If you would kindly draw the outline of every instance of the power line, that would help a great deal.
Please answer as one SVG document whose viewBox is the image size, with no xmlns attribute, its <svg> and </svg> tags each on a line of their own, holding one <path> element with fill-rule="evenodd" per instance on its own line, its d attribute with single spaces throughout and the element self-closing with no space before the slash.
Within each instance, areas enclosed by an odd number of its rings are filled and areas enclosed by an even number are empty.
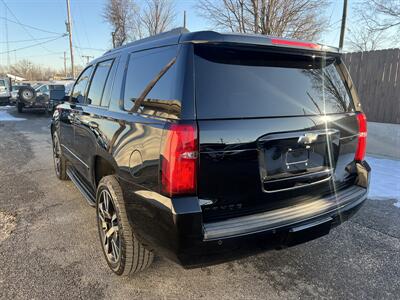
<svg viewBox="0 0 400 300">
<path fill-rule="evenodd" d="M 65 37 L 67 35 L 63 35 L 56 38 L 46 41 L 34 44 L 27 46 L 14 49 L 8 51 L 0 52 L 0 54 L 11 53 L 9 52 L 17 51 L 30 48 L 37 46 L 40 46 L 44 44 L 52 42 L 61 38 Z M 54 54 L 57 52 L 52 53 Z"/>
<path fill-rule="evenodd" d="M 47 33 L 60 35 L 61 34 L 63 33 L 50 31 L 36 27 L 29 25 L 14 21 L 8 18 L 0 16 L 0 18 L 9 22 L 20 25 L 21 26 L 35 30 Z M 5 2 L 2 0 L 3 4 Z"/>
<path fill-rule="evenodd" d="M 65 53 L 62 51 L 58 52 L 53 53 L 55 54 L 43 54 L 35 55 L 23 56 L 19 56 L 19 60 L 22 59 L 36 57 L 46 57 L 59 55 Z"/>
<path fill-rule="evenodd" d="M 76 48 L 86 50 L 91 50 L 103 52 L 108 50 L 104 49 L 96 48 L 86 47 L 74 46 L 74 48 Z"/>
<path fill-rule="evenodd" d="M 17 43 L 27 42 L 43 40 L 47 40 L 53 38 L 59 37 L 63 35 L 58 35 L 56 36 L 52 36 L 40 38 L 34 39 L 17 40 L 12 41 L 8 41 L 8 43 Z M 7 43 L 7 42 L 0 41 L 0 43 Z"/>
<path fill-rule="evenodd" d="M 37 40 L 30 32 L 30 30 L 29 32 L 25 26 L 24 28 L 24 24 L 22 24 L 13 12 L 8 6 L 4 0 L 1 0 L 1 1 L 9 12 L 10 12 L 13 17 L 16 21 L 18 25 L 20 25 L 23 29 L 32 39 Z M 50 53 L 54 53 L 54 51 L 52 51 L 43 46 L 41 46 L 42 48 Z M 40 45 L 44 43 L 38 43 Z"/>
</svg>

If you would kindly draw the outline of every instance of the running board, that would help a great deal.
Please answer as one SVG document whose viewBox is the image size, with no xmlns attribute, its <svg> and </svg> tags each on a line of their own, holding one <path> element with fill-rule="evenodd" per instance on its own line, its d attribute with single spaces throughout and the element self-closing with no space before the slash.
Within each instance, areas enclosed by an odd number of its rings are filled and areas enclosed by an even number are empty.
<svg viewBox="0 0 400 300">
<path fill-rule="evenodd" d="M 88 189 L 82 182 L 78 177 L 75 172 L 75 171 L 70 168 L 67 168 L 66 172 L 68 176 L 75 185 L 80 192 L 84 197 L 90 206 L 94 207 L 96 203 L 95 197 L 92 194 Z"/>
</svg>

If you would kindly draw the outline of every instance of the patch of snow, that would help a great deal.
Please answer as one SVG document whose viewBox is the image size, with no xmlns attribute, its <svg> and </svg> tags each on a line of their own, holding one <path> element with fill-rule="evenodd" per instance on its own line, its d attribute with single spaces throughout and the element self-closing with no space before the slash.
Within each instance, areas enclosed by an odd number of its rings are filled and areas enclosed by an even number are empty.
<svg viewBox="0 0 400 300">
<path fill-rule="evenodd" d="M 400 160 L 395 160 L 380 158 L 373 157 L 369 156 L 366 160 L 370 164 L 372 171 L 371 176 L 370 188 L 368 198 L 375 200 L 389 200 L 387 199 L 398 200 L 394 205 L 400 208 Z"/>
<path fill-rule="evenodd" d="M 11 115 L 5 110 L 11 108 L 11 106 L 6 106 L 4 107 L 0 107 L 0 122 L 5 121 L 22 121 L 27 120 L 24 118 L 18 118 Z M 5 107 L 6 109 L 4 109 Z"/>
<path fill-rule="evenodd" d="M 0 106 L 0 110 L 8 110 L 15 107 L 16 106 L 5 105 L 7 106 Z"/>
</svg>

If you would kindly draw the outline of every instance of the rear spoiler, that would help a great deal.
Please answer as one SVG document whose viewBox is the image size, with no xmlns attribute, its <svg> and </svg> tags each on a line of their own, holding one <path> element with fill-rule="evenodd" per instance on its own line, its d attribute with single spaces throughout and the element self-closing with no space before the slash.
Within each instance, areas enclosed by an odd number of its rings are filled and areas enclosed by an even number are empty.
<svg viewBox="0 0 400 300">
<path fill-rule="evenodd" d="M 275 37 L 257 34 L 248 34 L 226 33 L 223 34 L 212 31 L 200 31 L 202 32 L 183 33 L 180 38 L 179 43 L 231 43 L 266 46 L 273 46 L 294 49 L 309 50 L 321 52 L 327 52 L 336 54 L 340 54 L 343 52 L 339 48 L 306 41 L 302 41 L 298 40 Z"/>
</svg>

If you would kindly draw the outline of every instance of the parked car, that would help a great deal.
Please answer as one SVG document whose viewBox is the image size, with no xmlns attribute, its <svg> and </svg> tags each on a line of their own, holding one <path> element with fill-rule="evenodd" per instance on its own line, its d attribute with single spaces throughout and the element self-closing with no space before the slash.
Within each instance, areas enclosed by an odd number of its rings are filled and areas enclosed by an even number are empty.
<svg viewBox="0 0 400 300">
<path fill-rule="evenodd" d="M 11 83 L 9 78 L 7 77 L 0 77 L 0 104 L 8 104 L 11 94 L 10 95 L 11 89 Z"/>
<path fill-rule="evenodd" d="M 108 52 L 88 65 L 77 79 L 68 102 L 56 107 L 51 126 L 55 172 L 60 180 L 71 179 L 89 203 L 96 208 L 99 235 L 102 249 L 109 267 L 119 276 L 144 270 L 151 264 L 155 252 L 188 268 L 218 263 L 260 251 L 294 245 L 325 235 L 334 227 L 346 220 L 358 210 L 367 197 L 370 169 L 365 159 L 367 128 L 360 102 L 338 49 L 307 42 L 254 35 L 221 34 L 214 32 L 187 32 L 183 29 L 173 31 L 135 42 Z"/>
<path fill-rule="evenodd" d="M 47 110 L 49 106 L 49 84 L 42 84 L 38 83 L 31 86 L 23 86 L 19 88 L 18 92 L 18 96 L 16 100 L 16 104 L 18 112 L 21 113 L 23 112 L 23 109 L 30 108 L 39 108 Z"/>
</svg>

